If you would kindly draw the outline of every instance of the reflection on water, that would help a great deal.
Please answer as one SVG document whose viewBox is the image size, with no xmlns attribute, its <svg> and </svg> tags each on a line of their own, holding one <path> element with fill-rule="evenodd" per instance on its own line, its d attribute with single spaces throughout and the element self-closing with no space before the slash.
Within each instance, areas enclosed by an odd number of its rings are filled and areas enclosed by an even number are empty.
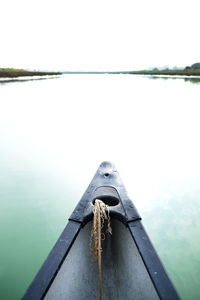
<svg viewBox="0 0 200 300">
<path fill-rule="evenodd" d="M 12 83 L 29 81 L 42 80 L 53 79 L 58 78 L 61 76 L 59 75 L 49 75 L 45 76 L 27 76 L 19 77 L 9 78 L 5 77 L 7 78 L 0 77 L 0 85 L 3 84 Z"/>
<path fill-rule="evenodd" d="M 191 282 L 194 287 L 199 287 L 200 258 L 199 257 L 199 239 L 197 239 L 198 232 L 200 232 L 200 224 L 199 220 L 200 212 L 200 202 L 199 204 L 200 186 L 199 181 L 188 179 L 187 181 L 183 181 L 180 183 L 170 183 L 158 193 L 151 205 L 151 209 L 147 208 L 144 221 L 149 233 L 155 242 L 155 246 L 161 257 L 173 281 L 177 287 L 182 287 L 179 291 L 183 299 L 199 299 L 200 292 L 199 288 L 191 288 Z M 155 217 L 152 217 L 153 213 Z"/>
<path fill-rule="evenodd" d="M 200 77 L 192 77 L 186 76 L 188 77 L 182 76 L 166 76 L 168 75 L 163 76 L 159 75 L 160 76 L 153 75 L 149 75 L 148 78 L 150 79 L 154 79 L 152 80 L 159 79 L 157 80 L 161 79 L 166 80 L 172 79 L 170 80 L 184 80 L 186 82 L 190 82 L 195 84 L 199 84 L 200 82 Z"/>
<path fill-rule="evenodd" d="M 198 85 L 186 84 L 185 80 L 149 80 L 149 77 L 122 75 L 66 75 L 53 80 L 36 80 L 0 84 L 0 214 L 0 284 L 0 299 L 19 299 L 23 294 L 64 227 L 70 214 L 86 189 L 98 166 L 103 160 L 109 160 L 114 162 L 130 195 L 143 218 L 144 225 L 183 300 L 195 300 L 200 298 L 200 287 L 196 277 L 200 271 L 200 249 L 199 238 L 200 222 L 199 217 L 200 211 L 199 196 L 200 162 L 199 155 L 200 151 L 199 136 L 200 121 L 199 114 L 200 105 Z"/>
<path fill-rule="evenodd" d="M 196 78 L 192 77 L 194 78 L 184 78 L 184 81 L 188 82 L 186 81 L 188 81 L 195 84 L 199 84 L 200 82 L 200 78 Z"/>
</svg>

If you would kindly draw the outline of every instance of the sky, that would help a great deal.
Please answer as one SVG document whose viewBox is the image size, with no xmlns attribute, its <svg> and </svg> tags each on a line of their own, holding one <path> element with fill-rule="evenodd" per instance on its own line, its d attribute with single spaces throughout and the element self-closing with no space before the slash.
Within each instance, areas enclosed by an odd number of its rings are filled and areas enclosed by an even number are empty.
<svg viewBox="0 0 200 300">
<path fill-rule="evenodd" d="M 154 67 L 161 67 L 167 65 L 171 67 L 178 66 L 184 67 L 200 61 L 199 16 L 199 1 L 192 0 L 188 1 L 170 0 L 166 1 L 160 0 L 132 1 L 126 0 L 44 0 L 1 0 L 0 10 L 1 14 L 0 21 L 1 34 L 0 39 L 0 67 L 10 67 L 40 70 L 92 71 L 127 70 L 133 70 Z"/>
</svg>

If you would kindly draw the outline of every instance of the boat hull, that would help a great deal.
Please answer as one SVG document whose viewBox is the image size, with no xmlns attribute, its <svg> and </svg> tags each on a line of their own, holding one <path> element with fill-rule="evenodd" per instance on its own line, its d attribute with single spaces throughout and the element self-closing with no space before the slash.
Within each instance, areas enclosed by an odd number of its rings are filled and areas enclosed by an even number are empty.
<svg viewBox="0 0 200 300">
<path fill-rule="evenodd" d="M 112 235 L 106 233 L 106 228 L 104 233 L 106 237 L 102 244 L 102 268 L 103 300 L 125 300 L 138 299 L 155 300 L 159 299 L 166 300 L 176 300 L 180 299 L 168 275 L 155 250 L 142 224 L 141 219 L 133 203 L 129 198 L 127 194 L 124 186 L 114 166 L 108 162 L 104 162 L 100 166 L 97 172 L 86 191 L 73 212 L 66 227 L 51 252 L 23 297 L 23 300 L 36 300 L 40 299 L 51 300 L 57 299 L 60 300 L 68 299 L 73 300 L 98 299 L 98 264 L 92 261 L 91 250 L 91 227 L 93 215 L 94 203 L 95 199 L 100 199 L 106 203 L 109 207 L 109 212 L 111 220 Z"/>
<path fill-rule="evenodd" d="M 124 224 L 117 220 L 113 219 L 111 223 L 112 231 L 112 235 L 106 234 L 105 240 L 102 241 L 102 270 L 103 292 L 103 299 L 108 300 L 117 300 L 124 299 L 128 300 L 137 299 L 142 299 L 157 300 L 159 297 L 144 264 L 129 230 Z M 65 259 L 58 273 L 44 299 L 49 300 L 59 299 L 61 300 L 70 299 L 79 300 L 98 299 L 98 270 L 97 263 L 92 260 L 90 248 L 91 222 L 89 222 L 80 232 L 73 245 L 69 253 Z"/>
</svg>

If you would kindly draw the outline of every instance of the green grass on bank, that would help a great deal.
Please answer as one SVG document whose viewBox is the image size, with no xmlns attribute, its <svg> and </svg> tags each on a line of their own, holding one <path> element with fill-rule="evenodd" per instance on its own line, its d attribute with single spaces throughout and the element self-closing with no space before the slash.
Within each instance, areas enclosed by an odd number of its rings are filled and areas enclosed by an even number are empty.
<svg viewBox="0 0 200 300">
<path fill-rule="evenodd" d="M 172 75 L 191 76 L 200 76 L 200 69 L 193 69 L 175 70 L 166 69 L 164 70 L 155 69 L 153 70 L 148 70 L 130 71 L 113 71 L 97 72 L 99 71 L 93 72 L 88 72 L 81 71 L 83 72 L 73 71 L 68 71 L 62 72 L 65 74 L 106 74 L 130 74 L 153 75 L 166 75 L 170 76 Z"/>
<path fill-rule="evenodd" d="M 151 75 L 170 75 L 193 76 L 200 76 L 200 69 L 196 69 L 180 70 L 173 70 L 168 69 L 164 70 L 149 70 L 131 71 L 126 73 L 134 74 Z"/>
<path fill-rule="evenodd" d="M 37 76 L 54 75 L 58 75 L 62 73 L 56 72 L 52 72 L 34 71 L 29 71 L 22 69 L 4 68 L 0 68 L 0 77 L 11 77 L 11 78 L 23 76 Z"/>
<path fill-rule="evenodd" d="M 105 74 L 103 73 L 112 74 L 128 74 L 155 75 L 166 75 L 171 76 L 171 75 L 192 76 L 200 76 L 200 69 L 195 69 L 189 68 L 191 69 L 177 70 L 172 70 L 168 69 L 162 70 L 157 69 L 149 70 L 129 71 L 125 71 L 97 72 L 65 72 L 63 73 L 69 74 Z M 3 77 L 7 77 L 11 78 L 23 76 L 37 76 L 54 75 L 58 75 L 63 74 L 59 72 L 53 72 L 33 71 L 29 71 L 22 69 L 4 68 L 0 68 L 0 78 Z"/>
</svg>

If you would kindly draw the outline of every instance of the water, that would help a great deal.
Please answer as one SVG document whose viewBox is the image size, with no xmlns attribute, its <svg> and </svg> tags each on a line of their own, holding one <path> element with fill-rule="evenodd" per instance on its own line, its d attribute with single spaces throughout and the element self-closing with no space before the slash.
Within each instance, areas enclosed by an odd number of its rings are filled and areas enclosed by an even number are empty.
<svg viewBox="0 0 200 300">
<path fill-rule="evenodd" d="M 143 218 L 143 222 L 170 276 L 183 299 L 200 299 L 199 277 L 200 269 L 200 246 L 199 242 L 200 222 L 200 204 L 199 200 L 200 190 L 200 158 L 199 130 L 200 88 L 199 81 L 190 81 L 182 79 L 167 79 L 125 75 L 66 75 L 55 79 L 8 82 L 0 83 L 0 218 L 0 299 L 19 299 L 33 278 L 63 229 L 70 214 L 92 178 L 99 164 L 106 159 L 115 163 L 129 194 Z"/>
</svg>

